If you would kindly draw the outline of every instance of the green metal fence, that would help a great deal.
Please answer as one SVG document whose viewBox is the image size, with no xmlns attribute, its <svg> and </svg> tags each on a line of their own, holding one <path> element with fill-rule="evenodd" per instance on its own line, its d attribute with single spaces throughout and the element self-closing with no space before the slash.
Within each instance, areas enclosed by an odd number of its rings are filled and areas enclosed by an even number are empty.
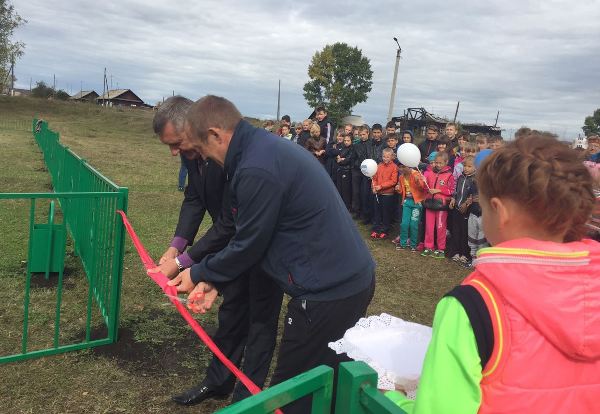
<svg viewBox="0 0 600 414">
<path fill-rule="evenodd" d="M 29 203 L 28 252 L 23 300 L 22 334 L 20 352 L 0 357 L 0 363 L 53 354 L 111 343 L 117 340 L 124 247 L 124 227 L 115 212 L 119 210 L 127 211 L 128 190 L 113 183 L 66 147 L 61 144 L 57 133 L 49 130 L 46 122 L 34 120 L 33 125 L 34 137 L 42 151 L 47 168 L 52 178 L 54 193 L 0 193 L 0 203 Z M 61 334 L 61 314 L 66 312 L 62 305 L 63 291 L 63 269 L 66 244 L 65 239 L 67 232 L 73 247 L 73 253 L 79 257 L 88 282 L 87 295 L 85 299 L 84 313 L 78 318 L 84 320 L 84 336 L 80 339 L 68 338 L 68 343 L 63 343 L 64 338 Z M 55 291 L 56 301 L 53 319 L 44 316 L 53 327 L 53 337 L 51 345 L 40 349 L 30 349 L 31 289 L 32 274 L 42 272 L 48 280 L 51 273 L 56 273 Z M 99 314 L 104 326 L 103 335 L 92 335 L 92 316 L 95 312 Z M 43 214 L 39 209 L 44 209 L 48 203 L 47 223 L 36 223 Z"/>
<path fill-rule="evenodd" d="M 313 396 L 311 414 L 330 414 L 333 383 L 333 369 L 326 366 L 320 366 L 270 388 L 258 394 L 218 411 L 218 414 L 264 414 L 271 413 L 276 409 L 281 408 L 287 404 L 300 398 L 309 395 Z M 364 362 L 347 362 L 341 364 L 339 369 L 335 408 L 334 414 L 405 414 L 405 412 L 377 390 L 377 373 Z"/>
</svg>

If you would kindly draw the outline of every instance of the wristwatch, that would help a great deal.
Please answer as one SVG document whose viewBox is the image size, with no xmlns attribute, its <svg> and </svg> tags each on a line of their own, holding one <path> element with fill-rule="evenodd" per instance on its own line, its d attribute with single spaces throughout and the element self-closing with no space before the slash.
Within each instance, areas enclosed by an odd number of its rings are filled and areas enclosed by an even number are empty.
<svg viewBox="0 0 600 414">
<path fill-rule="evenodd" d="M 179 272 L 181 272 L 185 270 L 185 269 L 181 264 L 177 256 L 175 259 L 175 262 L 178 268 Z"/>
</svg>

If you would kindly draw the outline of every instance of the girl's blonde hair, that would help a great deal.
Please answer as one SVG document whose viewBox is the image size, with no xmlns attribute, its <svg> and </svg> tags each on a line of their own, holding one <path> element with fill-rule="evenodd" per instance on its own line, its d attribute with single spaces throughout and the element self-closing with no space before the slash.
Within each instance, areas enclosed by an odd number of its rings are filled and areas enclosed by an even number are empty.
<svg viewBox="0 0 600 414">
<path fill-rule="evenodd" d="M 310 128 L 310 136 L 312 137 L 316 137 L 316 138 L 320 137 L 321 130 L 319 124 L 315 122 L 313 122 Z"/>
<path fill-rule="evenodd" d="M 532 133 L 509 143 L 504 147 L 495 151 L 484 160 L 477 172 L 477 179 L 480 193 L 488 199 L 495 197 L 506 197 L 521 205 L 524 211 L 543 227 L 547 229 L 552 229 L 559 233 L 565 232 L 564 242 L 579 240 L 585 235 L 585 223 L 589 220 L 594 204 L 592 179 L 577 152 L 547 134 Z"/>
</svg>

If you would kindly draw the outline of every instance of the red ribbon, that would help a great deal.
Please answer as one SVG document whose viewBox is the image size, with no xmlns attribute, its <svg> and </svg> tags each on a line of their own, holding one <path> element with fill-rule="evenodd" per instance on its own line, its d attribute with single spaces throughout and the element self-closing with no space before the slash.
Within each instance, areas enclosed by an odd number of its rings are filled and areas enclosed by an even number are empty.
<svg viewBox="0 0 600 414">
<path fill-rule="evenodd" d="M 213 353 L 244 385 L 253 395 L 258 393 L 262 390 L 255 384 L 224 355 L 217 346 L 184 306 L 182 303 L 171 297 L 170 300 L 198 336 Z M 119 210 L 116 212 L 121 215 L 124 225 L 144 265 L 147 270 L 155 268 L 156 265 L 139 239 L 123 211 Z M 149 275 L 165 294 L 177 297 L 177 291 L 175 287 L 166 285 L 169 280 L 163 273 L 149 273 Z M 277 413 L 282 414 L 278 409 Z"/>
</svg>

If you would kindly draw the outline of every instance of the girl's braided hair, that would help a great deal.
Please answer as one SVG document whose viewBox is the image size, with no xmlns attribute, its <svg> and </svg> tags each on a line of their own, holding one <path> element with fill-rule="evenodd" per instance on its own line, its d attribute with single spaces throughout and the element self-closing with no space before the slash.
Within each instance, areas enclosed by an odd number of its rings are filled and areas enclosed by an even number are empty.
<svg viewBox="0 0 600 414">
<path fill-rule="evenodd" d="M 590 174 L 583 164 L 579 154 L 549 134 L 534 131 L 509 143 L 486 158 L 476 173 L 480 192 L 488 199 L 495 197 L 506 197 L 522 205 L 524 210 L 541 226 L 558 233 L 565 232 L 564 242 L 579 240 L 585 235 L 585 224 L 589 219 L 594 205 L 593 182 Z"/>
</svg>

